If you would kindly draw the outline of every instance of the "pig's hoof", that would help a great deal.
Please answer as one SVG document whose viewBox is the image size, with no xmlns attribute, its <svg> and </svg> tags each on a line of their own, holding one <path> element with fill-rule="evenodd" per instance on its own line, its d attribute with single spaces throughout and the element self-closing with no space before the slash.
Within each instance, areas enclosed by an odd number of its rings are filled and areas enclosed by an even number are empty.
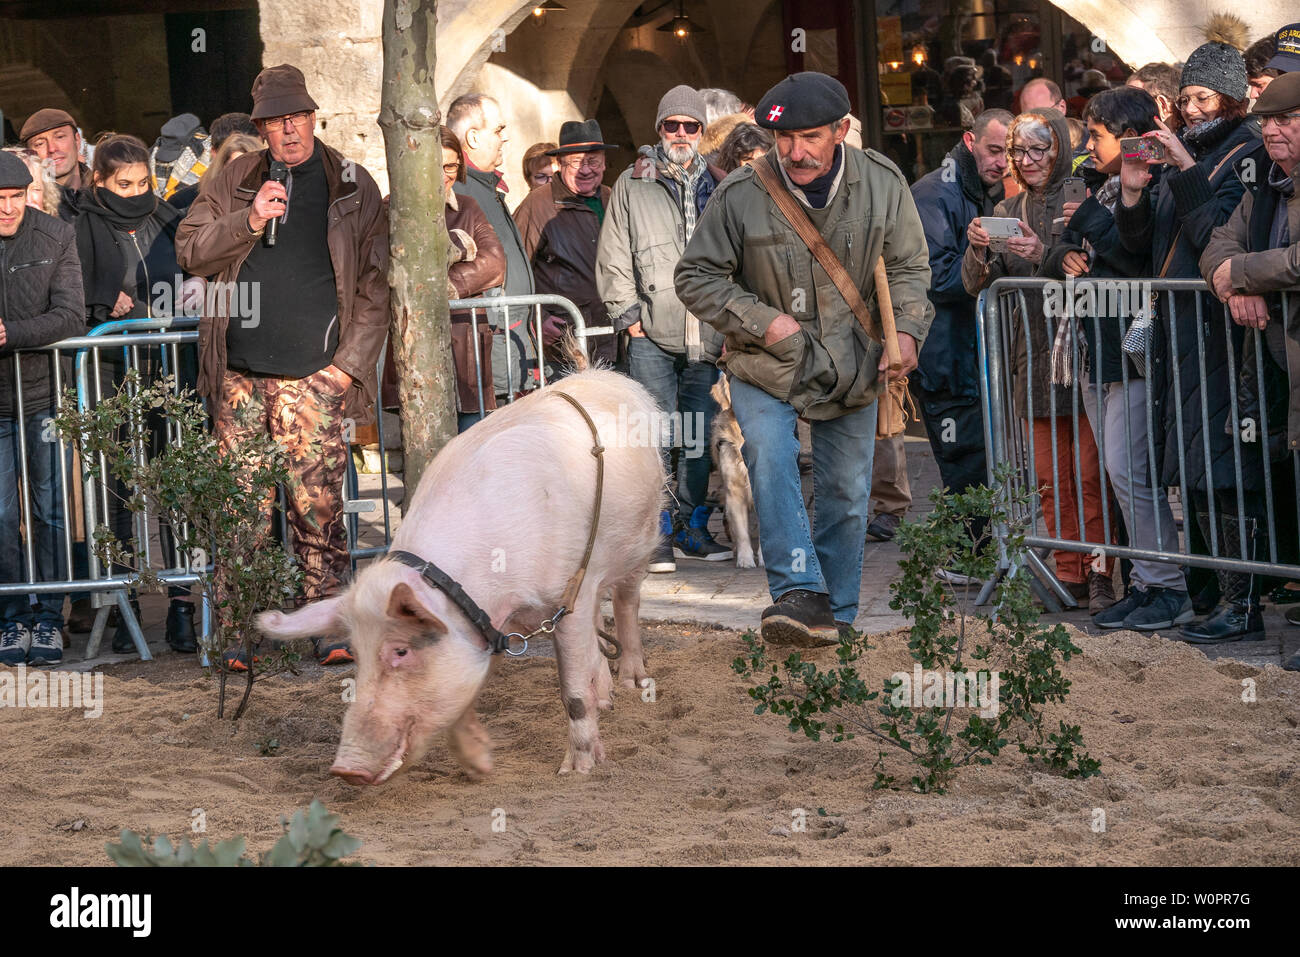
<svg viewBox="0 0 1300 957">
<path fill-rule="evenodd" d="M 575 772 L 582 774 L 589 774 L 597 764 L 604 761 L 605 755 L 602 743 L 597 739 L 590 749 L 577 752 L 576 758 L 572 745 L 567 751 L 558 773 L 562 775 Z"/>
<path fill-rule="evenodd" d="M 478 721 L 456 727 L 449 735 L 449 744 L 454 755 L 471 780 L 480 780 L 492 772 L 491 740 L 486 731 Z"/>
<path fill-rule="evenodd" d="M 633 691 L 639 691 L 653 686 L 653 680 L 647 675 L 644 658 L 639 654 L 634 657 L 629 655 L 624 657 L 618 664 L 618 676 L 621 687 Z"/>
</svg>

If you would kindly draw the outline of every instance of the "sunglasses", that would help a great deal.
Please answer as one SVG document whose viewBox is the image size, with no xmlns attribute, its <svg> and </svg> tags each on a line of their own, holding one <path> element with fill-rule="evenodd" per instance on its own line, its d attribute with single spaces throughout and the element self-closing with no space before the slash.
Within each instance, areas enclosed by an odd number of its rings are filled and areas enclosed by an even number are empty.
<svg viewBox="0 0 1300 957">
<path fill-rule="evenodd" d="M 681 129 L 688 135 L 693 135 L 699 132 L 701 128 L 701 123 L 693 121 L 664 120 L 661 124 L 662 129 L 668 133 L 677 133 Z"/>
</svg>

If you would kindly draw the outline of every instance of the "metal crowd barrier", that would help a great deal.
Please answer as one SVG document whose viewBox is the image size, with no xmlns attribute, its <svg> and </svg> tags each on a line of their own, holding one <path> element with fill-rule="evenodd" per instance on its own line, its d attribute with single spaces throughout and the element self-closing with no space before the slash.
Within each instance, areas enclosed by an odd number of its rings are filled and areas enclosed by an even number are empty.
<svg viewBox="0 0 1300 957">
<path fill-rule="evenodd" d="M 1016 486 L 1033 490 L 1033 506 L 1016 518 L 1025 522 L 1028 566 L 1049 609 L 1077 604 L 1037 550 L 1087 553 L 1085 569 L 1110 559 L 1163 563 L 1298 580 L 1295 489 L 1300 486 L 1300 451 L 1284 441 L 1285 452 L 1270 455 L 1269 426 L 1287 428 L 1285 402 L 1279 422 L 1270 423 L 1266 382 L 1288 373 L 1270 358 L 1264 331 L 1237 326 L 1203 281 L 1187 279 L 1090 280 L 1085 276 L 1069 283 L 1041 278 L 1000 278 L 978 296 L 976 325 L 989 481 L 1000 465 L 1011 464 Z M 1101 365 L 1116 352 L 1101 338 L 1105 328 L 1120 334 L 1132 320 L 1150 319 L 1149 350 L 1157 334 L 1164 336 L 1164 365 L 1153 378 L 1139 374 L 1151 355 L 1121 348 L 1122 401 L 1143 382 L 1142 410 L 1123 413 L 1123 437 L 1119 448 L 1108 448 L 1100 408 L 1087 400 L 1092 374 L 1083 323 L 1099 345 Z M 1022 403 L 1019 386 L 1052 369 L 1052 349 L 1065 323 L 1074 331 L 1058 345 L 1057 357 L 1067 362 L 1072 386 L 1049 390 L 1046 408 L 1029 387 Z M 1153 501 L 1144 511 L 1131 501 L 1128 509 L 1111 505 L 1112 487 L 1141 488 L 1141 472 L 1149 476 Z M 1194 550 L 1191 539 L 1197 500 L 1206 505 L 1208 540 Z M 1231 458 L 1229 481 L 1197 466 L 1189 457 L 1208 462 Z M 1201 387 L 1192 408 L 1184 408 L 1182 389 L 1189 384 L 1184 358 Z M 1258 401 L 1248 410 L 1241 386 L 1244 371 L 1256 376 Z M 1207 356 L 1227 361 L 1227 376 L 1211 378 Z M 1267 533 L 1267 555 L 1247 530 L 1257 524 Z M 1053 298 L 1053 310 L 1032 309 L 1035 294 Z M 1100 486 L 1100 502 L 1084 503 L 1087 484 Z M 1283 323 L 1289 303 L 1282 293 L 1282 315 L 1270 315 L 1270 324 Z M 1173 522 L 1160 520 L 1164 495 Z M 1090 436 L 1097 449 L 1095 466 L 1087 448 Z M 995 583 L 988 582 L 979 600 L 987 601 Z M 1012 572 L 1003 552 L 1001 572 Z M 1144 425 L 1145 441 L 1133 436 Z M 1063 524 L 1079 531 L 1065 535 Z M 1226 516 L 1247 520 L 1219 522 Z"/>
<path fill-rule="evenodd" d="M 495 329 L 505 329 L 506 369 L 513 371 L 512 339 L 509 312 L 510 307 L 528 307 L 532 308 L 539 359 L 538 368 L 540 386 L 546 386 L 545 360 L 540 358 L 542 352 L 543 306 L 555 307 L 567 312 L 574 336 L 585 357 L 590 358 L 588 339 L 597 335 L 613 335 L 613 326 L 587 328 L 583 317 L 573 302 L 562 296 L 543 294 L 518 296 L 484 296 L 450 301 L 449 305 L 452 312 L 469 310 L 474 357 L 480 421 L 486 417 L 486 397 L 478 330 L 480 310 Z M 514 403 L 517 390 L 508 390 L 506 403 Z M 488 383 L 488 388 L 494 388 L 493 383 Z"/>
<path fill-rule="evenodd" d="M 57 503 L 62 514 L 60 576 L 41 578 L 37 573 L 33 535 L 29 450 L 25 429 L 18 429 L 20 494 L 19 505 L 27 579 L 15 582 L 0 582 L 0 596 L 88 592 L 97 611 L 85 657 L 97 655 L 110 609 L 116 606 L 142 660 L 152 659 L 127 594 L 139 584 L 137 576 L 102 567 L 93 547 L 96 531 L 111 524 L 113 480 L 102 457 L 99 478 L 81 475 L 82 504 L 79 510 L 73 492 L 73 446 L 47 422 L 41 424 L 58 446 Z M 79 410 L 86 411 L 117 387 L 115 369 L 106 377 L 103 363 L 121 351 L 121 373 L 134 369 L 146 372 L 156 352 L 161 377 L 181 369 L 182 350 L 193 350 L 197 367 L 197 318 L 119 320 L 99 325 L 87 335 L 63 340 L 41 349 L 25 350 L 12 356 L 17 422 L 26 418 L 20 356 L 38 353 L 50 356 L 55 401 L 61 401 L 65 383 L 64 363 L 72 358 Z M 385 554 L 392 541 L 392 530 L 382 389 L 386 342 L 376 365 L 376 428 L 379 448 L 383 546 L 360 546 L 359 514 L 376 511 L 376 500 L 360 496 L 359 479 L 349 450 L 344 485 L 344 511 L 349 553 L 355 572 L 356 562 Z M 544 305 L 568 314 L 583 354 L 590 336 L 614 333 L 612 327 L 587 328 L 574 303 L 560 296 L 538 295 L 452 300 L 452 310 L 470 310 L 480 397 L 484 388 L 481 356 L 478 352 L 477 324 L 488 310 L 524 306 L 534 309 L 539 344 Z M 155 555 L 150 535 L 151 513 L 148 509 L 133 514 L 130 548 L 166 585 L 194 585 L 201 576 L 174 540 L 170 555 Z M 88 567 L 86 577 L 76 577 L 73 562 L 73 529 L 79 515 L 83 518 Z M 129 440 L 133 456 L 147 456 L 145 423 L 135 422 Z M 291 554 L 283 489 L 279 491 L 281 540 Z M 211 625 L 211 610 L 202 597 L 201 632 L 206 637 Z M 180 430 L 164 422 L 168 443 L 182 442 Z M 178 393 L 184 386 L 178 374 L 172 386 Z M 539 361 L 541 384 L 545 384 L 545 367 Z"/>
</svg>

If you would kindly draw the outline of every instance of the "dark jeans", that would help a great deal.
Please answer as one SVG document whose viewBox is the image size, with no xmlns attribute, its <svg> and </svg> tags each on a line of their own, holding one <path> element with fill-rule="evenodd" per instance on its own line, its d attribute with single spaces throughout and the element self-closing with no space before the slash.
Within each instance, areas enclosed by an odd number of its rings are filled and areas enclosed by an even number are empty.
<svg viewBox="0 0 1300 957">
<path fill-rule="evenodd" d="M 918 387 L 916 391 L 929 441 L 944 487 L 951 493 L 962 493 L 987 483 L 987 465 L 982 411 L 979 398 L 954 397 L 941 393 L 929 392 Z M 976 520 L 972 525 L 972 533 L 977 541 L 983 538 L 986 521 Z"/>
<path fill-rule="evenodd" d="M 27 474 L 31 519 L 26 530 L 31 542 L 36 568 L 35 580 L 48 581 L 64 578 L 64 516 L 60 493 L 59 444 L 53 426 L 46 423 L 55 414 L 51 408 L 27 413 L 24 429 L 28 461 Z M 30 580 L 20 529 L 22 515 L 20 498 L 22 476 L 19 455 L 19 426 L 17 418 L 0 417 L 0 584 Z M 49 622 L 61 629 L 64 623 L 62 611 L 65 594 L 61 592 L 33 596 L 26 594 L 0 596 L 0 622 L 18 621 L 30 627 L 41 622 Z M 67 474 L 71 476 L 70 455 L 66 463 Z"/>
<path fill-rule="evenodd" d="M 682 524 L 688 523 L 695 508 L 706 503 L 711 465 L 710 440 L 712 421 L 719 409 L 709 390 L 719 378 L 716 366 L 707 360 L 689 361 L 686 356 L 667 353 L 647 337 L 629 337 L 627 350 L 628 374 L 651 393 L 664 415 L 659 424 L 660 447 L 666 470 L 670 471 L 670 480 L 677 477 L 676 492 L 679 505 L 678 511 Z M 674 446 L 682 447 L 679 457 L 680 477 L 672 474 L 671 453 Z M 637 428 L 639 424 L 630 422 L 628 427 Z"/>
</svg>

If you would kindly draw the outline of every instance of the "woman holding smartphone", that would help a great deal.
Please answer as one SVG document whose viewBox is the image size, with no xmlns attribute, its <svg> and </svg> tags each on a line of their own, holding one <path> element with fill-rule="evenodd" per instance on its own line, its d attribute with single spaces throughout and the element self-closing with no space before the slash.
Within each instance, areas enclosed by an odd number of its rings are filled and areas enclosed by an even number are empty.
<svg viewBox="0 0 1300 957">
<path fill-rule="evenodd" d="M 1051 360 L 1055 323 L 1045 316 L 1042 292 L 1025 289 L 1026 315 L 1015 314 L 1012 325 L 1012 361 L 1016 408 L 1032 435 L 1035 474 L 1048 535 L 1074 541 L 1105 542 L 1097 445 L 1088 427 L 1079 429 L 1077 447 L 1071 418 L 1079 384 L 1053 381 Z M 1017 218 L 1022 236 L 1006 239 L 1007 252 L 992 252 L 989 233 L 976 218 L 968 228 L 969 243 L 962 265 L 963 284 L 971 296 L 1004 276 L 1036 277 L 1047 246 L 1058 238 L 1063 221 L 1064 181 L 1070 177 L 1072 162 L 1069 128 L 1063 115 L 1054 109 L 1035 109 L 1016 117 L 1007 130 L 1008 166 L 1022 191 L 995 206 L 995 217 Z M 1110 560 L 1103 571 L 1091 567 L 1091 556 L 1081 551 L 1055 551 L 1056 575 L 1074 597 L 1087 602 L 1091 613 L 1100 612 L 1114 602 Z"/>
<path fill-rule="evenodd" d="M 1249 87 L 1244 58 L 1229 44 L 1210 42 L 1195 49 L 1182 70 L 1176 114 L 1144 136 L 1162 145 L 1165 159 L 1125 160 L 1120 169 L 1121 194 L 1113 215 L 1124 246 L 1135 255 L 1150 255 L 1156 277 L 1200 279 L 1198 261 L 1216 227 L 1226 223 L 1253 176 L 1263 176 L 1269 165 L 1257 127 L 1247 121 Z M 1188 488 L 1187 523 L 1197 523 L 1204 543 L 1217 542 L 1218 555 L 1266 561 L 1269 553 L 1263 491 L 1263 462 L 1247 445 L 1241 454 L 1242 504 L 1239 508 L 1234 447 L 1237 424 L 1228 424 L 1237 376 L 1229 355 L 1241 360 L 1244 329 L 1225 321 L 1223 306 L 1213 297 L 1186 293 L 1159 296 L 1158 322 L 1147 353 L 1153 370 L 1148 385 L 1155 407 L 1158 479 L 1164 486 Z M 1206 619 L 1182 628 L 1184 641 L 1213 643 L 1263 637 L 1258 577 L 1220 571 L 1209 592 L 1192 599 L 1200 611 L 1218 599 Z M 1151 166 L 1165 166 L 1158 182 L 1152 183 Z M 1192 609 L 1185 609 L 1175 620 L 1190 620 Z M 1189 547 L 1195 552 L 1204 547 L 1189 536 Z M 1186 470 L 1180 478 L 1180 454 Z"/>
</svg>

